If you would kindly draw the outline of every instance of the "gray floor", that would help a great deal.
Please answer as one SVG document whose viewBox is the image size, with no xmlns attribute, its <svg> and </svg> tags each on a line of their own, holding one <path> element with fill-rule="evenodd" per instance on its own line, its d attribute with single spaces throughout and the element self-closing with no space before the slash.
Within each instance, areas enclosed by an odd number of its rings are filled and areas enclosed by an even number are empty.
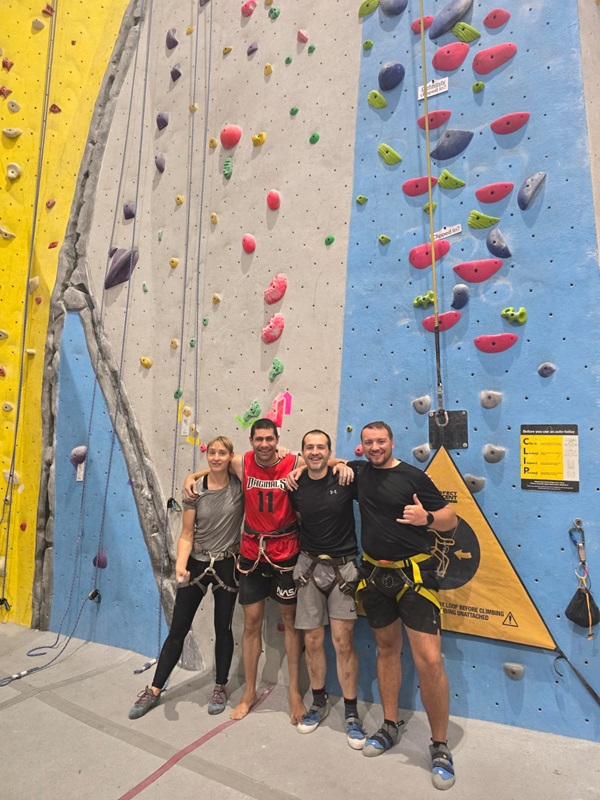
<svg viewBox="0 0 600 800">
<path fill-rule="evenodd" d="M 205 708 L 212 689 L 211 675 L 176 670 L 162 703 L 139 721 L 128 721 L 127 711 L 151 674 L 133 675 L 144 659 L 129 651 L 72 640 L 62 657 L 49 669 L 24 677 L 0 689 L 1 732 L 0 789 L 1 800 L 53 800 L 88 797 L 98 800 L 117 800 L 122 797 L 239 800 L 246 798 L 269 800 L 403 797 L 422 800 L 441 796 L 430 784 L 427 750 L 428 728 L 422 713 L 405 712 L 406 729 L 399 746 L 377 759 L 367 759 L 347 746 L 342 730 L 342 706 L 338 701 L 324 724 L 310 736 L 300 736 L 287 720 L 285 688 L 276 685 L 246 720 L 231 723 L 227 714 L 209 717 Z M 458 778 L 448 796 L 456 800 L 581 800 L 600 797 L 600 744 L 455 717 L 451 722 L 450 736 Z M 53 642 L 53 635 L 8 624 L 0 626 L 0 678 L 45 662 L 51 658 L 26 658 L 28 648 Z M 379 706 L 363 706 L 368 730 L 374 730 L 382 719 Z M 232 700 L 241 694 L 237 685 Z"/>
</svg>

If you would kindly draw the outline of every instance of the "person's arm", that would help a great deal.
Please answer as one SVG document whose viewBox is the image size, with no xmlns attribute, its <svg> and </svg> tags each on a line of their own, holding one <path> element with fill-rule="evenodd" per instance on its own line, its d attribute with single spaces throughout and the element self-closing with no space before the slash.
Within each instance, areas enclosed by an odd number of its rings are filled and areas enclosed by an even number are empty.
<svg viewBox="0 0 600 800">
<path fill-rule="evenodd" d="M 186 567 L 193 548 L 193 540 L 196 512 L 195 508 L 186 508 L 183 513 L 182 518 L 182 531 L 177 544 L 177 555 L 175 569 L 177 583 L 184 583 L 189 581 L 190 574 Z"/>
<path fill-rule="evenodd" d="M 398 518 L 396 521 L 402 524 L 408 524 L 416 526 L 426 526 L 435 530 L 442 532 L 454 529 L 458 525 L 458 520 L 456 514 L 451 506 L 447 505 L 440 509 L 428 512 L 423 506 L 416 493 L 413 496 L 414 504 L 404 506 L 403 518 Z"/>
<path fill-rule="evenodd" d="M 186 477 L 182 490 L 182 497 L 185 502 L 192 503 L 197 499 L 198 495 L 196 491 L 196 484 L 198 480 L 202 478 L 210 472 L 209 468 L 206 468 L 191 474 Z M 229 472 L 236 475 L 241 482 L 242 479 L 242 455 L 234 455 L 229 465 Z"/>
</svg>

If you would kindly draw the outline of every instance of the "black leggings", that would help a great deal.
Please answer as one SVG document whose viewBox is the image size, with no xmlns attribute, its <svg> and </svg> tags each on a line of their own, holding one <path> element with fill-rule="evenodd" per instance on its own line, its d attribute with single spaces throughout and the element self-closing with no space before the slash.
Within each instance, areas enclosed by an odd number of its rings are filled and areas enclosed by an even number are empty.
<svg viewBox="0 0 600 800">
<path fill-rule="evenodd" d="M 177 589 L 176 599 L 170 631 L 162 647 L 152 685 L 161 690 L 181 656 L 185 639 L 191 628 L 195 614 L 205 594 L 198 584 Z M 219 586 L 213 575 L 205 575 L 200 582 L 205 587 L 213 585 L 215 645 L 216 684 L 227 684 L 233 653 L 234 643 L 231 625 L 237 592 L 228 591 Z M 237 587 L 237 578 L 234 557 L 228 557 L 222 560 L 214 562 L 214 569 L 216 573 L 227 586 Z M 190 558 L 187 565 L 191 581 L 205 570 L 209 563 Z"/>
</svg>

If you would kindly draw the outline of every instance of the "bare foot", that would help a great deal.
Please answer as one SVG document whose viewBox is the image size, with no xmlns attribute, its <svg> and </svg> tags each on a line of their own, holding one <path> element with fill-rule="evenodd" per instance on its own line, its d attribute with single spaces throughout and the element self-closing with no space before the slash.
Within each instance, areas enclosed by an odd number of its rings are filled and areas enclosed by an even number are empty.
<svg viewBox="0 0 600 800">
<path fill-rule="evenodd" d="M 258 700 L 256 693 L 255 692 L 248 696 L 245 693 L 240 702 L 232 711 L 230 715 L 230 719 L 238 720 L 243 719 L 251 710 Z"/>
<path fill-rule="evenodd" d="M 295 693 L 294 694 L 290 693 L 289 701 L 290 705 L 290 721 L 292 725 L 297 725 L 302 719 L 307 712 L 307 710 L 300 695 Z"/>
</svg>

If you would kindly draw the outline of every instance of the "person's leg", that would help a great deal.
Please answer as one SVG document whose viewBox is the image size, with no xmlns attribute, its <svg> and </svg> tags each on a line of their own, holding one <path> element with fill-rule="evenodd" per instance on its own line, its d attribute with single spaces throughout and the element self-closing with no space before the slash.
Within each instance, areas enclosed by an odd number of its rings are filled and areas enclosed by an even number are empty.
<svg viewBox="0 0 600 800">
<path fill-rule="evenodd" d="M 313 629 L 304 631 L 305 657 L 312 690 L 319 690 L 324 689 L 326 676 L 326 660 L 324 646 L 324 639 L 325 631 L 323 627 Z"/>
<path fill-rule="evenodd" d="M 449 716 L 449 685 L 443 662 L 441 651 L 441 635 L 437 634 L 423 633 L 406 627 L 406 633 L 409 640 L 414 662 L 419 678 L 421 698 L 430 724 L 432 740 L 438 742 L 446 742 Z"/>
<path fill-rule="evenodd" d="M 330 618 L 331 639 L 336 653 L 336 662 L 338 679 L 343 693 L 343 697 L 347 699 L 355 699 L 357 695 L 358 671 L 358 658 L 354 644 L 353 632 L 354 628 L 354 620 Z M 325 655 L 323 650 L 323 659 L 325 662 Z M 308 662 L 308 647 L 307 649 L 307 664 Z"/>
<path fill-rule="evenodd" d="M 386 627 L 374 629 L 374 633 L 377 646 L 377 671 L 379 690 L 385 719 L 390 721 L 397 722 L 398 714 L 398 703 L 402 677 L 400 656 L 402 643 L 402 625 L 399 619 Z"/>
<path fill-rule="evenodd" d="M 176 598 L 170 630 L 161 650 L 151 689 L 156 695 L 160 692 L 180 658 L 183 650 L 185 639 L 191 628 L 195 614 L 204 596 L 203 590 L 197 584 L 190 586 L 186 586 L 177 590 Z"/>
<path fill-rule="evenodd" d="M 216 683 L 220 685 L 227 685 L 234 649 L 234 639 L 232 631 L 232 621 L 237 595 L 237 591 L 230 591 L 221 587 L 214 581 L 213 586 L 214 618 L 215 644 L 215 661 Z M 234 573 L 235 566 L 233 558 L 227 558 L 215 563 L 215 570 L 225 585 L 235 588 Z"/>
<path fill-rule="evenodd" d="M 231 713 L 231 719 L 241 719 L 247 715 L 257 700 L 256 687 L 258 664 L 262 648 L 262 626 L 264 617 L 265 601 L 261 600 L 253 604 L 244 606 L 244 624 L 242 644 L 242 651 L 245 680 L 245 689 L 241 700 Z"/>
<path fill-rule="evenodd" d="M 295 601 L 292 605 L 279 602 L 279 607 L 285 631 L 285 647 L 288 663 L 290 719 L 291 724 L 297 725 L 306 713 L 306 708 L 303 702 L 299 687 L 299 668 L 302 649 L 302 632 L 295 629 L 295 612 L 296 608 Z"/>
</svg>

